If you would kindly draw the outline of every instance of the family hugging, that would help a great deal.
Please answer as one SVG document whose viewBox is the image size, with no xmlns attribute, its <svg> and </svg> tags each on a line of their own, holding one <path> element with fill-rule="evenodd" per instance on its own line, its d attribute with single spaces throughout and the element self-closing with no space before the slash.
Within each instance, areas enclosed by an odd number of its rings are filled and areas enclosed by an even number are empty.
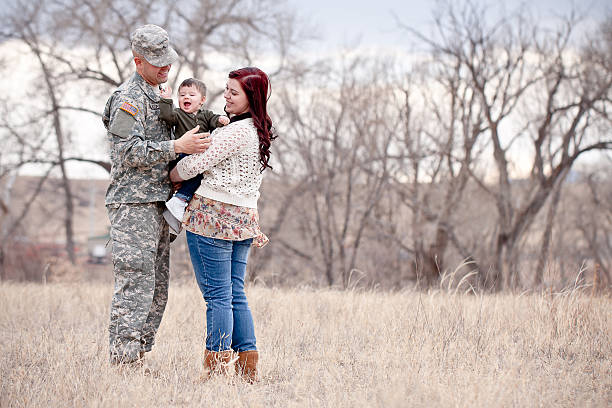
<svg viewBox="0 0 612 408">
<path fill-rule="evenodd" d="M 165 30 L 155 25 L 144 25 L 131 34 L 130 40 L 136 72 L 113 92 L 106 105 L 102 118 L 110 139 L 111 175 L 105 201 L 111 225 L 112 257 L 115 283 L 110 312 L 109 336 L 111 364 L 129 366 L 139 365 L 146 353 L 152 349 L 167 301 L 169 276 L 169 251 L 172 232 L 177 235 L 184 227 L 196 280 L 206 302 L 206 341 L 204 353 L 204 379 L 215 373 L 229 374 L 233 370 L 247 382 L 256 382 L 258 355 L 253 320 L 244 289 L 247 259 L 251 245 L 264 246 L 268 238 L 260 231 L 257 204 L 263 172 L 269 165 L 272 124 L 266 110 L 270 86 L 268 76 L 258 68 L 248 67 L 230 71 L 224 92 L 225 115 L 216 114 L 202 108 L 206 95 L 206 87 L 201 81 L 189 78 L 178 87 L 179 108 L 173 108 L 171 89 L 160 87 L 167 81 L 170 67 L 178 58 Z M 172 196 L 173 187 L 180 184 L 178 191 Z"/>
</svg>

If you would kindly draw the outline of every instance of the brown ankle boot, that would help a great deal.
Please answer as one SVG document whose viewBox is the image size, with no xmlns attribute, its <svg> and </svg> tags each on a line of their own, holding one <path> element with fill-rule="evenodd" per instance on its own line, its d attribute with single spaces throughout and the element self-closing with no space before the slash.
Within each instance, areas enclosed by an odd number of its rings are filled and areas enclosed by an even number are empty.
<svg viewBox="0 0 612 408">
<path fill-rule="evenodd" d="M 258 355 L 258 351 L 253 350 L 251 351 L 238 352 L 238 360 L 236 364 L 236 372 L 246 381 L 251 384 L 258 382 L 257 373 Z"/>
<path fill-rule="evenodd" d="M 202 376 L 202 380 L 208 380 L 212 375 L 219 374 L 227 376 L 231 373 L 231 367 L 235 361 L 233 357 L 233 351 L 229 350 L 217 352 L 205 350 L 204 357 L 204 372 Z"/>
</svg>

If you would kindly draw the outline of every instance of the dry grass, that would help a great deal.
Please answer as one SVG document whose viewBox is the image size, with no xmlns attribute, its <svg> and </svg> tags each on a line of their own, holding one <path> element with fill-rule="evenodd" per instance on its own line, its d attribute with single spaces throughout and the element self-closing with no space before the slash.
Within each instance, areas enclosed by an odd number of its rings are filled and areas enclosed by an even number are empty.
<svg viewBox="0 0 612 408">
<path fill-rule="evenodd" d="M 203 302 L 195 285 L 171 286 L 171 298 L 153 351 L 147 360 L 158 376 L 145 375 L 142 371 L 121 372 L 107 364 L 107 322 L 111 285 L 91 284 L 57 284 L 43 285 L 0 283 L 0 406 L 39 407 L 85 406 L 89 407 L 202 406 L 296 407 L 447 406 L 610 406 L 612 402 L 612 300 L 608 297 L 589 297 L 587 293 L 570 292 L 554 295 L 494 295 L 472 296 L 438 292 L 423 295 L 416 292 L 391 293 L 249 288 L 250 301 L 255 315 L 263 381 L 255 386 L 216 379 L 203 384 L 195 382 L 200 372 L 204 325 Z"/>
</svg>

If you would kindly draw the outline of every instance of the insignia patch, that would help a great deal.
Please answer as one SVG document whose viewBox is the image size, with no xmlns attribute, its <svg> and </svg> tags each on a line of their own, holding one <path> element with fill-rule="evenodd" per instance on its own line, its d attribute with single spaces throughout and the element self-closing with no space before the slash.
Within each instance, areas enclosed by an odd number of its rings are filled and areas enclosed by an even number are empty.
<svg viewBox="0 0 612 408">
<path fill-rule="evenodd" d="M 138 108 L 132 105 L 127 102 L 123 102 L 123 103 L 119 108 L 134 116 L 138 113 Z"/>
</svg>

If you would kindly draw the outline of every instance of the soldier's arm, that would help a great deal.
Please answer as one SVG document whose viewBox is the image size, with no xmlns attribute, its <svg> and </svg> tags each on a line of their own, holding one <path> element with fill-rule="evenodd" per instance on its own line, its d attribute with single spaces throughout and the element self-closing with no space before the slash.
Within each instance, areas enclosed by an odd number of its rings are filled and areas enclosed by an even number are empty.
<svg viewBox="0 0 612 408">
<path fill-rule="evenodd" d="M 111 142 L 122 165 L 126 165 L 132 167 L 149 167 L 159 163 L 168 162 L 176 158 L 174 141 L 158 141 L 150 140 L 145 136 L 144 114 L 134 101 L 120 100 L 115 103 L 108 129 L 111 138 Z"/>
</svg>

